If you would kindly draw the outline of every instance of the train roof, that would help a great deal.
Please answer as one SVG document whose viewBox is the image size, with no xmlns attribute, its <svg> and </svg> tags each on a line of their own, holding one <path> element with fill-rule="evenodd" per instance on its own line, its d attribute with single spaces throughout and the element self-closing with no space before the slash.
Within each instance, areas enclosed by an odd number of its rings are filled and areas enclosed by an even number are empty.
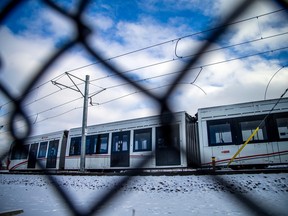
<svg viewBox="0 0 288 216">
<path fill-rule="evenodd" d="M 92 125 L 90 125 L 86 128 L 88 128 L 87 135 L 88 133 L 97 131 L 98 132 L 104 132 L 116 130 L 122 130 L 134 128 L 138 128 L 150 126 L 155 125 L 160 125 L 161 123 L 160 119 L 160 115 L 153 115 L 155 116 L 151 116 L 138 118 L 123 120 L 111 122 Z M 181 121 L 182 118 L 186 117 L 191 118 L 189 114 L 188 114 L 184 111 L 179 111 L 181 112 L 176 112 L 172 114 L 176 117 L 175 121 Z M 70 131 L 70 135 L 72 131 L 73 132 L 77 133 L 76 131 L 80 132 L 81 128 L 82 127 L 78 127 L 76 128 L 71 128 Z M 171 121 L 167 114 L 167 121 Z"/>
<path fill-rule="evenodd" d="M 226 117 L 224 118 L 231 117 L 244 116 L 253 115 L 268 114 L 279 99 L 280 98 L 276 99 L 272 99 L 266 100 L 256 101 L 241 103 L 226 105 L 212 107 L 200 108 L 198 110 L 198 120 L 221 118 Z M 274 109 L 272 113 L 287 112 L 288 112 L 288 98 L 286 97 L 287 98 L 282 98 L 278 103 Z"/>
<path fill-rule="evenodd" d="M 30 143 L 35 142 L 46 141 L 50 140 L 57 139 L 61 138 L 66 131 L 67 130 L 62 130 L 60 131 L 52 132 L 44 134 L 37 135 L 28 137 L 25 141 L 25 143 Z"/>
</svg>

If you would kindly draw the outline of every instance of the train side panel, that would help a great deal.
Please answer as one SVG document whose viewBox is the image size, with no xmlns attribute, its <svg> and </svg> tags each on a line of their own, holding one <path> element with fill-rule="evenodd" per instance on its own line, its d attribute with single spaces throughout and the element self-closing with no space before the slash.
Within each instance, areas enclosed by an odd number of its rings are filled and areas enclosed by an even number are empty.
<svg viewBox="0 0 288 216">
<path fill-rule="evenodd" d="M 90 170 L 107 169 L 125 169 L 150 168 L 160 168 L 183 167 L 187 167 L 186 142 L 186 130 L 187 114 L 184 112 L 175 113 L 176 118 L 172 123 L 169 115 L 163 121 L 169 123 L 172 129 L 171 133 L 167 137 L 166 130 L 162 125 L 159 116 L 155 116 L 136 119 L 103 124 L 91 126 L 87 128 L 86 145 L 85 168 Z M 70 170 L 80 170 L 80 164 L 81 134 L 81 128 L 70 129 L 67 145 L 65 169 Z M 169 142 L 167 138 L 171 136 L 173 141 Z"/>
<path fill-rule="evenodd" d="M 288 98 L 283 98 L 277 105 L 274 110 L 270 113 L 271 110 L 278 100 L 270 100 L 231 105 L 199 109 L 198 116 L 198 123 L 201 158 L 202 166 L 212 166 L 212 157 L 216 158 L 216 165 L 221 166 L 227 166 L 230 160 L 257 127 L 261 124 L 260 128 L 256 134 L 230 165 L 233 166 L 265 166 L 279 164 L 288 164 Z"/>
<path fill-rule="evenodd" d="M 200 149 L 199 140 L 198 123 L 196 118 L 189 117 L 186 121 L 186 143 L 187 143 L 186 147 L 187 163 L 189 167 L 197 168 L 201 167 L 201 162 Z"/>
<path fill-rule="evenodd" d="M 16 146 L 12 145 L 11 151 L 9 159 L 9 164 L 8 169 L 12 171 L 13 170 L 37 170 L 41 169 L 41 165 L 45 169 L 63 169 L 64 167 L 65 160 L 63 151 L 65 150 L 67 131 L 62 131 L 41 135 L 35 136 L 27 138 L 26 142 L 23 145 L 26 150 L 24 151 L 20 149 Z"/>
</svg>

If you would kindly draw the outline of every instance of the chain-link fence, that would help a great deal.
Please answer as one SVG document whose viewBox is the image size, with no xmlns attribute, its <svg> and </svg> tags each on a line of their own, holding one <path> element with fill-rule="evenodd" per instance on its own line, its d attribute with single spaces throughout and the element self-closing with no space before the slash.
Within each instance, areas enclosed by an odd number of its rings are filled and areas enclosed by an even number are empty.
<svg viewBox="0 0 288 216">
<path fill-rule="evenodd" d="M 209 47 L 221 37 L 229 27 L 229 24 L 233 22 L 251 6 L 256 2 L 252 0 L 242 1 L 238 7 L 226 14 L 224 21 L 220 24 L 221 28 L 217 28 L 211 31 L 206 43 L 199 47 L 197 54 L 187 61 L 183 67 L 178 70 L 182 72 L 176 75 L 176 77 L 165 93 L 160 96 L 147 91 L 143 86 L 134 81 L 131 77 L 127 76 L 119 70 L 96 51 L 90 46 L 88 38 L 90 35 L 95 33 L 91 29 L 82 19 L 84 11 L 90 2 L 85 0 L 80 1 L 78 8 L 74 13 L 69 12 L 52 1 L 48 0 L 42 0 L 43 4 L 71 21 L 76 27 L 77 31 L 72 40 L 61 45 L 60 49 L 46 60 L 30 81 L 20 96 L 14 97 L 5 85 L 2 79 L 0 82 L 0 87 L 2 94 L 12 101 L 14 109 L 9 119 L 9 129 L 16 145 L 21 146 L 32 130 L 33 124 L 28 117 L 28 114 L 23 107 L 23 103 L 30 93 L 31 89 L 33 89 L 41 78 L 46 74 L 50 66 L 71 48 L 80 44 L 84 47 L 86 51 L 98 61 L 111 73 L 115 74 L 135 88 L 157 103 L 161 108 L 160 116 L 169 114 L 173 120 L 173 113 L 168 101 L 171 96 L 176 89 L 177 83 L 181 82 L 186 75 L 191 72 L 190 68 L 200 59 L 202 54 L 209 49 Z M 133 179 L 133 175 L 123 176 L 122 180 L 110 190 L 98 201 L 89 209 L 85 212 L 80 211 L 73 203 L 67 193 L 61 187 L 47 169 L 47 178 L 56 183 L 54 185 L 58 194 L 67 204 L 74 215 L 90 215 L 96 212 L 119 194 L 122 185 L 126 185 Z M 254 213 L 258 215 L 267 215 L 265 207 L 260 205 L 256 200 L 250 198 L 244 194 L 238 193 L 230 193 L 233 196 Z M 2 9 L 0 16 L 1 23 L 5 23 L 6 18 L 15 10 L 20 7 L 25 7 L 25 1 L 11 0 Z M 15 122 L 20 116 L 27 125 L 27 129 L 24 135 L 17 133 Z M 228 183 L 222 178 L 216 175 L 210 176 L 229 190 Z M 274 1 L 287 10 L 287 1 L 282 0 Z M 164 134 L 170 134 L 171 127 L 165 127 Z M 139 168 L 144 167 L 148 159 L 139 164 Z M 2 159 L 7 153 L 1 156 Z M 164 124 L 169 125 L 166 121 Z M 38 165 L 42 166 L 40 162 Z M 267 2 L 263 1 L 263 4 Z M 5 55 L 5 53 L 0 54 Z"/>
</svg>

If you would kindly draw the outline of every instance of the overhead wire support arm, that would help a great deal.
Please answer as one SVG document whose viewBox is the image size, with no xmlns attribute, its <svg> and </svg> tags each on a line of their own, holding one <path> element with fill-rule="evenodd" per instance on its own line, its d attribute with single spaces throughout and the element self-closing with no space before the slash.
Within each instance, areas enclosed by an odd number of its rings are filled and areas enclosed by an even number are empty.
<svg viewBox="0 0 288 216">
<path fill-rule="evenodd" d="M 84 82 L 86 82 L 86 81 L 79 78 L 73 75 L 68 73 L 67 71 L 66 74 L 71 81 L 77 89 L 78 91 L 78 93 L 79 91 L 84 98 L 85 98 L 85 96 L 78 87 L 76 83 L 75 83 L 71 77 L 71 76 L 80 80 Z"/>
<path fill-rule="evenodd" d="M 62 90 L 61 86 L 72 90 L 78 92 L 82 92 L 77 88 L 78 89 L 73 88 L 70 86 L 65 85 L 55 81 L 51 80 L 51 83 L 56 86 L 60 88 Z"/>
<path fill-rule="evenodd" d="M 90 98 L 91 98 L 96 95 L 106 90 L 106 88 L 103 89 L 91 95 L 90 94 Z"/>
<path fill-rule="evenodd" d="M 99 103 L 93 103 L 92 98 L 94 96 L 106 90 L 106 88 L 103 88 L 103 89 L 93 94 L 89 97 L 90 101 L 90 105 L 92 106 L 95 105 L 99 105 Z"/>
</svg>

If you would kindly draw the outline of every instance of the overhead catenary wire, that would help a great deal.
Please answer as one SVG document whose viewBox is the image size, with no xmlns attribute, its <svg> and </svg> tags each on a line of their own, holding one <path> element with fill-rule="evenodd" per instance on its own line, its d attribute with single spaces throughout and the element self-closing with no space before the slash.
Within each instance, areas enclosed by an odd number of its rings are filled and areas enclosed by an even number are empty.
<svg viewBox="0 0 288 216">
<path fill-rule="evenodd" d="M 51 82 L 51 80 L 49 80 L 31 89 L 29 92 L 30 93 L 34 91 L 47 84 Z M 5 106 L 13 102 L 14 101 L 7 101 L 7 102 L 1 105 L 2 106 L 0 107 Z M 63 73 L 59 75 L 52 79 L 57 79 L 62 77 L 64 74 L 65 73 Z"/>
<path fill-rule="evenodd" d="M 282 36 L 288 34 L 288 32 L 282 32 L 284 33 L 280 33 L 268 36 L 255 39 L 238 43 L 236 44 L 228 45 L 217 48 L 207 50 L 204 52 L 200 52 L 195 54 L 191 54 L 184 56 L 179 56 L 177 53 L 178 42 L 180 41 L 179 39 L 175 45 L 174 52 L 174 53 L 177 58 L 181 59 L 185 58 L 189 58 L 194 57 L 198 55 L 202 55 L 208 53 L 216 51 L 224 50 L 225 49 L 232 48 L 238 46 L 244 45 L 256 42 L 261 41 L 268 39 L 274 38 L 280 36 Z"/>
<path fill-rule="evenodd" d="M 45 119 L 38 120 L 36 119 L 33 123 L 33 125 L 35 125 L 43 122 L 48 120 L 56 118 L 69 113 L 78 109 L 82 109 L 84 107 L 75 107 L 73 108 L 58 114 L 44 118 Z M 10 131 L 11 130 L 7 130 L 5 131 L 1 131 L 0 134 L 9 133 Z M 17 129 L 20 129 L 25 127 L 27 126 L 17 126 L 16 130 Z M 1 126 L 3 127 L 6 125 Z"/>
<path fill-rule="evenodd" d="M 286 10 L 284 9 L 279 9 L 277 10 L 248 18 L 232 22 L 226 25 L 219 26 L 201 31 L 195 32 L 197 33 L 187 34 L 187 35 L 172 39 L 162 42 L 152 45 L 132 51 L 112 57 L 106 59 L 104 60 L 109 61 L 118 58 L 128 55 L 132 54 L 149 49 L 159 46 L 176 41 L 177 42 L 182 39 L 194 36 L 201 34 L 206 33 L 217 30 L 218 29 L 225 28 L 228 26 L 238 24 L 242 22 L 244 22 L 261 17 L 284 11 Z M 99 61 L 97 62 L 91 63 L 80 67 L 69 70 L 66 72 L 72 72 L 78 70 L 95 65 L 101 63 L 103 63 Z"/>
<path fill-rule="evenodd" d="M 284 33 L 277 34 L 265 37 L 261 39 L 257 39 L 240 43 L 227 46 L 209 50 L 208 49 L 205 53 L 222 50 L 223 49 L 231 48 L 237 46 L 255 42 L 261 40 L 268 39 L 283 35 L 288 34 L 288 32 L 284 32 Z M 167 60 L 152 64 L 136 68 L 129 70 L 123 71 L 122 74 L 128 73 L 147 68 L 171 62 L 178 60 L 179 59 L 169 59 L 171 60 Z M 202 65 L 198 67 L 190 68 L 193 69 L 201 68 L 227 62 L 239 59 L 241 59 L 255 55 L 261 55 L 269 52 L 269 51 L 264 51 L 266 52 L 261 52 L 254 54 L 237 58 L 232 59 L 221 62 L 203 65 Z M 24 107 L 28 106 L 34 103 L 46 98 L 59 92 L 62 90 L 66 89 L 66 87 L 59 89 L 42 97 L 25 104 L 22 106 Z M 93 82 L 107 78 L 112 78 L 110 77 L 119 76 L 116 74 L 111 74 L 113 75 L 109 75 L 94 79 L 90 81 L 90 84 L 103 89 L 103 87 L 96 85 L 91 82 Z M 34 90 L 38 89 L 42 86 L 53 81 L 57 81 L 63 77 L 68 72 L 64 72 L 64 73 L 58 76 L 54 79 L 48 81 L 33 89 Z M 194 54 L 186 56 L 182 56 L 181 58 L 190 58 L 196 55 L 200 55 L 200 53 L 198 54 Z M 2 117 L 7 115 L 12 112 L 3 113 L 0 117 Z M 281 49 L 270 50 L 271 53 L 283 49 L 279 48 Z M 172 73 L 168 73 L 163 75 L 164 76 L 169 75 L 174 73 L 173 71 Z M 147 80 L 152 78 L 145 78 L 141 80 Z M 8 102 L 2 105 L 3 106 L 4 106 L 8 104 Z M 79 83 L 81 84 L 77 84 L 77 85 L 81 85 L 84 83 Z M 282 48 L 286 50 L 287 47 Z M 198 75 L 202 72 L 200 70 L 200 72 Z M 136 81 L 134 82 L 138 82 L 140 81 Z M 177 73 L 179 72 L 174 72 Z"/>
<path fill-rule="evenodd" d="M 97 103 L 97 106 L 105 105 L 106 104 L 122 99 L 130 96 L 136 94 L 140 93 L 143 91 L 136 90 L 136 91 L 120 96 L 103 102 L 101 103 Z M 83 108 L 81 105 L 80 107 L 76 107 L 63 112 L 55 115 L 54 116 L 50 116 L 41 120 L 36 121 L 32 124 L 37 124 L 42 122 L 45 121 L 67 114 L 78 109 L 82 109 Z M 263 119 L 259 125 L 259 128 L 261 124 L 262 125 L 265 120 L 271 113 L 279 102 L 284 96 L 288 91 L 288 87 L 283 94 L 281 96 L 279 100 L 278 100 L 270 111 L 268 115 Z M 174 84 L 169 83 L 171 84 L 167 84 L 160 86 L 148 89 L 147 90 L 147 91 L 151 91 L 166 87 Z M 206 93 L 206 92 L 198 86 L 194 84 L 190 83 L 179 83 L 180 85 L 183 84 L 191 84 L 199 88 L 205 95 Z M 253 136 L 257 133 L 258 130 L 252 134 L 250 139 L 248 138 L 248 143 L 252 137 Z M 8 131 L 4 131 L 0 133 L 0 134 L 10 132 Z M 18 129 L 25 127 L 26 126 L 22 126 L 17 128 Z M 92 103 L 90 107 L 91 107 L 95 105 L 95 103 L 93 104 Z M 35 115 L 37 115 L 36 118 L 37 120 L 38 114 Z M 244 146 L 241 150 L 245 147 L 246 146 Z M 235 157 L 239 154 L 240 153 L 238 153 Z M 1 126 L 4 127 L 5 125 Z M 245 144 L 244 142 L 243 146 Z M 228 166 L 230 165 L 229 163 Z"/>
<path fill-rule="evenodd" d="M 36 114 L 36 119 L 33 124 L 35 125 L 36 124 L 58 117 L 62 116 L 76 110 L 84 108 L 82 107 L 84 106 L 79 106 L 60 113 L 40 120 L 37 120 L 40 113 L 34 114 L 30 116 L 29 117 L 33 118 Z M 130 96 L 133 95 L 143 92 L 144 91 L 137 90 L 130 93 L 111 99 L 105 101 L 100 103 L 93 103 L 91 97 L 90 106 L 88 107 L 92 108 L 91 107 L 96 105 L 99 106 L 105 105 L 112 102 L 117 101 Z M 174 85 L 174 83 L 171 83 L 167 84 L 151 88 L 145 90 L 148 91 L 152 91 L 169 86 Z M 178 85 L 192 85 L 196 87 L 202 91 L 205 95 L 207 94 L 202 88 L 195 84 L 187 83 L 178 83 Z M 9 130 L 5 130 L 7 131 L 0 132 L 0 134 L 9 132 Z M 24 127 L 26 126 L 20 126 L 16 128 L 19 129 L 20 129 Z M 42 113 L 47 111 L 51 111 L 49 110 L 51 109 L 42 112 Z M 79 99 L 78 97 L 77 101 Z M 5 126 L 4 124 L 3 128 Z M 92 101 L 92 105 L 91 103 Z"/>
<path fill-rule="evenodd" d="M 36 116 L 38 120 L 38 118 L 37 116 L 39 116 L 39 115 L 47 112 L 52 111 L 56 109 L 64 106 L 68 104 L 72 103 L 81 99 L 83 98 L 81 97 L 79 98 L 77 98 L 66 102 L 59 105 L 55 106 L 54 107 L 43 110 L 34 114 L 29 115 L 28 118 L 34 118 Z M 5 126 L 9 125 L 8 122 L 7 124 L 3 124 L 3 126 Z M 20 120 L 16 121 L 15 122 L 15 123 L 20 122 L 22 121 Z M 34 124 L 36 124 L 36 122 L 34 119 Z M 0 134 L 3 133 L 2 131 Z"/>
<path fill-rule="evenodd" d="M 98 103 L 98 105 L 102 105 L 118 100 L 135 94 L 143 92 L 144 91 L 137 90 L 135 91 L 121 96 L 102 102 L 103 103 Z M 174 85 L 174 83 L 170 83 L 163 85 L 147 89 L 145 90 L 147 91 L 151 91 L 155 90 L 169 86 Z M 177 85 L 192 85 L 196 87 L 202 91 L 206 96 L 207 94 L 202 88 L 197 85 L 190 83 L 185 83 L 181 82 L 183 83 L 177 83 Z"/>
<path fill-rule="evenodd" d="M 275 52 L 281 50 L 287 49 L 288 47 L 283 47 L 278 49 L 265 51 L 239 57 L 226 60 L 212 63 L 207 64 L 195 67 L 190 68 L 190 70 L 200 68 L 211 66 L 224 63 L 233 61 L 250 57 L 258 55 L 261 55 L 266 54 L 271 52 Z M 176 71 L 174 72 L 173 72 L 165 74 L 139 80 L 135 81 L 132 82 L 139 82 L 151 79 L 174 74 L 182 72 L 180 71 Z M 131 82 L 126 82 L 127 83 L 124 83 L 108 87 L 107 87 L 104 89 L 109 89 L 118 87 L 131 84 Z M 41 98 L 45 98 L 58 92 L 62 90 L 58 90 L 58 91 L 51 93 L 46 96 L 45 96 Z M 91 79 L 90 83 L 97 80 L 101 79 L 103 78 L 100 78 L 92 80 Z M 144 67 L 140 67 L 133 70 L 133 71 L 142 69 Z M 156 65 L 154 64 L 146 66 L 146 68 L 149 67 Z M 200 74 L 202 70 L 200 70 L 200 71 L 196 77 L 197 78 Z M 132 70 L 130 70 L 122 72 L 125 73 L 129 72 Z M 157 64 L 161 64 L 164 62 L 159 62 L 161 63 L 157 63 Z M 194 80 L 192 83 L 195 82 Z M 31 101 L 30 105 L 32 103 Z M 166 62 L 168 61 L 163 61 Z M 82 84 L 77 84 L 80 85 Z M 37 101 L 39 101 L 38 99 Z M 51 109 L 53 109 L 52 107 Z M 6 115 L 5 113 L 4 115 Z M 35 113 L 34 115 L 36 115 Z"/>
<path fill-rule="evenodd" d="M 198 78 L 204 67 L 207 67 L 219 64 L 221 64 L 233 61 L 251 57 L 255 56 L 260 55 L 266 54 L 271 52 L 273 53 L 280 50 L 288 49 L 288 47 L 283 47 L 278 49 L 265 51 L 239 57 L 217 62 L 207 64 L 190 68 L 190 70 L 196 69 L 200 69 L 195 79 L 189 84 L 193 84 L 204 92 L 205 92 L 200 86 L 196 85 L 195 84 L 196 79 Z M 175 71 L 169 73 L 151 77 L 146 78 L 138 80 L 132 82 L 128 82 L 115 85 L 106 87 L 106 90 L 131 84 L 132 83 L 140 82 L 145 81 L 147 80 L 161 77 L 176 74 L 182 72 L 180 71 Z M 59 106 L 53 107 L 37 114 L 39 114 L 45 112 L 47 112 L 61 106 L 60 104 Z M 91 80 L 90 82 L 97 80 L 99 79 L 94 79 L 96 80 Z M 32 116 L 38 115 L 36 114 L 38 113 L 31 115 Z M 126 71 L 122 73 L 126 73 L 128 71 Z M 136 70 L 140 70 L 138 69 L 133 69 Z M 56 92 L 60 91 L 62 90 L 59 90 Z M 81 85 L 81 82 L 80 84 L 77 85 Z M 51 96 L 53 94 L 52 92 Z"/>
<path fill-rule="evenodd" d="M 205 33 L 212 32 L 218 29 L 225 28 L 228 26 L 234 25 L 254 19 L 258 19 L 257 20 L 261 17 L 267 16 L 275 13 L 279 13 L 280 12 L 285 11 L 285 9 L 279 9 L 274 11 L 273 11 L 255 16 L 240 20 L 229 23 L 228 24 L 223 26 L 219 26 L 201 31 L 195 33 L 189 34 L 176 38 L 162 42 L 142 48 L 138 49 L 118 55 L 105 59 L 105 61 L 111 61 L 111 60 L 135 53 L 149 49 L 169 43 L 174 42 L 176 41 L 175 54 L 176 52 L 177 43 L 182 39 L 194 36 Z M 98 61 L 99 62 L 96 62 L 85 65 L 72 69 L 66 71 L 57 76 L 52 79 L 45 82 L 30 90 L 30 93 L 35 90 L 51 82 L 51 80 L 57 81 L 58 80 L 68 72 L 72 72 L 75 71 L 98 64 L 103 63 Z M 9 101 L 1 105 L 1 107 L 9 104 L 13 101 Z M 176 53 L 175 57 L 176 56 L 180 57 Z M 208 50 L 207 52 L 212 52 Z M 263 38 L 261 37 L 261 39 L 265 39 Z"/>
<path fill-rule="evenodd" d="M 231 61 L 248 57 L 254 56 L 256 54 L 251 54 L 253 55 L 250 55 L 238 58 L 231 59 L 220 62 L 204 65 L 203 65 L 200 67 L 196 67 L 194 68 L 199 68 L 201 69 L 196 78 L 197 79 L 201 72 L 203 68 L 204 67 L 205 67 L 217 64 Z M 212 50 L 207 50 L 205 53 L 232 47 L 234 46 L 241 45 L 248 43 L 259 41 L 260 39 L 258 39 L 251 41 L 247 42 L 243 42 L 235 45 L 231 45 Z M 162 62 L 161 62 L 151 65 L 145 66 L 140 68 L 134 69 L 128 71 L 122 72 L 125 73 L 130 72 L 154 66 L 166 63 L 173 61 L 175 61 L 175 59 L 174 59 L 166 61 Z M 260 55 L 270 52 L 273 52 L 285 49 L 288 47 L 283 47 L 285 48 L 281 48 L 263 52 L 257 54 Z M 262 39 L 266 39 L 282 35 L 287 34 L 287 32 L 283 33 L 271 36 L 265 38 L 261 38 L 262 41 Z M 46 84 L 51 81 L 51 80 L 44 83 L 37 87 L 33 88 L 33 90 L 38 89 L 42 86 Z M 191 55 L 182 57 L 180 58 L 187 58 L 192 57 L 201 53 L 197 54 L 199 53 Z M 57 76 L 56 80 L 59 80 L 63 74 L 62 74 L 58 76 Z M 111 75 L 107 75 L 109 76 L 102 77 L 104 78 L 111 77 Z M 155 45 L 151 45 L 153 46 L 149 46 L 148 48 L 155 47 Z M 113 59 L 111 58 L 109 59 L 107 59 L 107 61 Z M 150 78 L 146 78 L 142 80 L 146 80 Z M 128 53 L 129 54 L 133 53 L 135 51 Z M 164 44 L 164 42 L 160 44 L 160 45 Z M 45 96 L 41 98 L 46 98 L 46 96 Z M 38 117 L 38 113 L 33 115 L 37 115 Z M 200 88 L 201 89 L 200 87 L 194 84 L 196 86 Z M 201 90 L 205 93 L 203 89 Z M 190 36 L 185 36 L 185 37 L 189 37 Z M 184 37 L 181 37 L 181 39 L 184 38 Z M 143 49 L 140 50 L 144 50 L 144 47 Z M 32 104 L 33 102 L 29 103 Z M 145 50 L 147 48 L 146 46 Z M 203 51 L 202 55 L 204 53 Z M 139 81 L 140 80 L 136 81 L 139 82 Z M 42 99 L 37 100 L 38 101 Z M 191 84 L 193 83 L 192 81 Z"/>
<path fill-rule="evenodd" d="M 196 81 L 202 72 L 203 68 L 216 65 L 230 62 L 238 60 L 265 54 L 271 53 L 282 50 L 288 49 L 288 45 L 287 47 L 283 47 L 278 49 L 273 50 L 269 50 L 261 52 L 251 54 L 242 56 L 236 58 L 226 59 L 228 60 L 219 61 L 202 65 L 193 67 L 190 68 L 190 70 L 196 69 L 200 69 L 200 70 L 197 75 L 191 83 L 191 84 L 196 82 Z M 168 73 L 155 76 L 141 79 L 129 82 L 122 83 L 115 85 L 106 87 L 107 91 L 109 89 L 118 87 L 128 85 L 132 83 L 147 81 L 148 80 L 158 78 L 165 76 L 173 75 L 174 74 L 181 73 L 180 69 L 179 71 L 175 71 Z M 93 80 L 94 82 L 102 78 L 98 78 L 98 79 L 91 80 L 91 83 Z M 128 71 L 122 72 L 125 73 L 130 72 L 130 70 Z M 140 70 L 138 69 L 134 69 L 134 71 L 136 70 Z"/>
<path fill-rule="evenodd" d="M 159 62 L 147 65 L 132 69 L 121 72 L 121 74 L 123 74 L 137 71 L 138 70 L 144 69 L 152 67 L 157 66 L 171 62 L 179 60 L 180 59 L 176 59 L 172 58 L 173 59 L 166 60 Z M 229 60 L 225 60 L 218 63 L 222 63 L 235 60 L 257 55 L 262 55 L 270 52 L 279 51 L 285 49 L 287 49 L 287 47 L 281 47 L 283 48 L 272 49 L 268 51 L 260 52 L 254 54 L 246 55 L 242 57 L 237 58 L 233 58 Z M 215 51 L 217 51 L 223 49 L 230 48 L 234 46 L 243 45 L 251 42 L 252 41 L 249 41 L 245 42 L 220 48 L 215 49 L 206 51 L 205 53 Z M 116 74 L 112 74 L 93 79 L 90 81 L 93 82 L 98 81 L 103 79 L 110 78 L 115 76 L 119 76 Z M 203 55 L 204 53 L 200 53 L 198 54 L 194 54 L 181 57 L 181 59 L 194 57 L 194 56 L 202 54 Z M 208 64 L 195 67 L 192 68 L 197 68 L 211 66 L 217 64 L 217 61 L 216 63 Z M 270 36 L 266 38 L 270 38 L 286 34 L 288 34 L 288 32 L 283 33 L 279 34 L 278 34 L 274 36 Z M 255 39 L 257 40 L 253 40 L 252 42 L 261 40 L 259 39 Z"/>
<path fill-rule="evenodd" d="M 264 39 L 261 35 L 261 39 L 257 39 L 240 43 L 214 49 L 208 50 L 205 53 L 211 52 L 224 49 L 230 48 L 236 46 L 243 45 L 249 43 L 255 42 L 261 40 L 279 36 L 286 34 L 288 33 L 286 32 L 284 33 L 278 34 L 271 36 L 265 37 Z M 159 46 L 168 42 L 169 41 L 166 41 L 161 43 L 150 46 L 130 52 L 126 53 L 107 59 L 107 61 L 113 59 L 127 55 L 147 49 L 154 47 L 158 45 Z M 168 63 L 175 60 L 176 59 L 173 59 L 149 65 L 123 72 L 124 73 L 126 73 L 146 68 L 162 64 Z M 65 73 L 81 69 L 84 67 L 93 65 L 94 64 L 90 64 L 88 65 L 70 70 L 67 71 L 63 73 L 52 79 L 57 81 L 65 75 Z M 264 14 L 254 17 L 239 21 L 235 22 L 237 23 L 245 21 L 256 18 L 258 19 L 259 17 L 268 15 L 274 13 L 280 12 L 283 10 L 281 9 L 276 11 Z M 183 36 L 183 37 L 178 38 L 177 41 L 175 48 L 175 53 L 177 56 L 176 51 L 178 42 L 182 39 L 187 37 L 191 37 L 192 35 L 199 34 L 205 32 L 204 30 L 203 32 L 199 32 L 192 34 Z M 91 82 L 102 79 L 118 75 L 114 74 L 91 80 Z M 48 81 L 32 89 L 33 90 L 38 89 L 51 81 L 51 80 Z M 194 54 L 182 57 L 180 58 L 184 58 L 193 57 L 193 56 L 202 54 L 204 53 L 197 53 L 199 54 Z M 29 103 L 30 104 L 31 104 L 40 100 L 46 98 L 46 96 Z M 9 104 L 9 102 L 6 103 L 1 106 L 3 106 Z M 51 94 L 47 95 L 47 97 L 51 95 L 55 93 L 51 93 Z M 176 40 L 176 39 L 172 39 L 174 40 L 170 40 L 170 42 Z M 6 115 L 7 114 L 3 114 L 2 116 Z M 102 87 L 98 86 L 96 86 L 100 88 Z M 207 30 L 205 31 L 209 31 L 211 30 Z M 231 23 L 234 24 L 236 23 Z M 59 91 L 55 92 L 56 93 Z"/>
<path fill-rule="evenodd" d="M 212 63 L 199 66 L 190 68 L 190 70 L 196 69 L 198 68 L 202 69 L 205 67 L 211 66 L 228 62 L 242 59 L 251 57 L 253 56 L 266 54 L 270 52 L 275 52 L 280 50 L 287 49 L 288 47 L 284 47 L 278 49 L 266 51 L 240 57 Z M 103 89 L 109 89 L 118 87 L 128 85 L 135 82 L 140 82 L 148 80 L 165 76 L 173 75 L 174 74 L 182 72 L 180 71 L 174 71 L 176 72 L 172 72 L 152 77 L 145 78 L 131 82 L 128 82 L 104 88 L 96 85 L 92 83 L 92 82 L 100 80 L 104 78 L 108 78 L 106 76 L 104 77 L 98 78 L 90 81 L 90 84 Z M 26 107 L 34 103 L 53 95 L 65 89 L 64 87 L 63 89 L 59 89 L 38 99 L 23 105 L 23 107 Z M 170 60 L 161 62 L 158 63 L 145 66 L 122 72 L 122 73 L 126 73 L 146 68 L 152 67 L 157 65 L 166 63 L 175 60 Z M 273 76 L 269 82 L 266 88 L 265 92 L 264 99 L 266 99 L 266 95 L 269 85 L 273 78 L 283 67 L 281 67 Z M 10 114 L 13 111 L 11 111 L 1 115 L 0 117 L 2 117 Z M 190 84 L 194 83 L 200 74 L 202 70 L 200 70 L 194 81 Z M 84 83 L 79 83 L 81 84 L 77 84 L 77 85 L 81 85 Z"/>
<path fill-rule="evenodd" d="M 271 50 L 249 55 L 236 58 L 228 59 L 230 60 L 221 61 L 204 65 L 203 65 L 199 67 L 194 67 L 190 69 L 195 69 L 200 68 L 200 70 L 194 80 L 190 83 L 177 83 L 180 84 L 191 84 L 195 86 L 201 90 L 205 95 L 206 93 L 202 88 L 195 84 L 195 82 L 199 76 L 202 71 L 203 67 L 206 67 L 218 64 L 220 64 L 241 59 L 250 57 L 261 54 L 265 54 L 270 52 L 274 52 L 280 50 L 287 49 L 288 47 L 285 47 L 274 50 Z M 101 103 L 97 103 L 97 105 L 102 105 L 121 99 L 141 92 L 143 92 L 138 90 L 134 92 L 109 100 L 106 101 Z M 83 97 L 81 97 L 59 105 L 40 112 L 29 116 L 30 117 L 32 117 L 55 109 L 80 99 Z M 106 88 L 104 89 L 109 89 L 118 87 L 131 84 L 131 83 L 126 82 L 128 83 L 124 83 L 112 86 Z M 164 85 L 148 89 L 146 90 L 149 91 L 154 90 L 168 86 L 173 84 L 166 84 Z M 167 75 L 167 74 L 163 74 L 165 75 L 160 75 L 152 77 L 149 78 L 152 79 Z M 181 72 L 181 71 L 170 72 L 169 75 L 170 75 Z M 148 78 L 144 79 L 135 81 L 133 82 L 139 82 L 150 79 Z M 49 118 L 46 119 L 48 120 L 62 115 L 57 115 L 57 116 Z M 67 113 L 69 113 L 64 111 L 63 115 Z M 69 111 L 70 112 L 76 109 L 73 109 Z M 42 123 L 45 120 L 41 120 Z M 5 131 L 0 133 L 5 133 Z"/>
<path fill-rule="evenodd" d="M 265 90 L 264 96 L 264 100 L 266 100 L 266 96 L 267 94 L 268 88 L 271 82 L 278 72 L 279 72 L 284 68 L 288 66 L 288 65 L 285 65 L 281 67 L 273 74 L 274 75 L 270 78 L 269 82 L 268 82 L 266 87 Z"/>
<path fill-rule="evenodd" d="M 283 47 L 285 48 L 280 48 L 276 50 L 271 50 L 263 52 L 245 56 L 240 57 L 231 59 L 230 60 L 222 61 L 210 64 L 204 65 L 200 66 L 202 67 L 196 67 L 192 69 L 200 68 L 200 70 L 194 79 L 191 83 L 178 83 L 181 84 L 191 84 L 199 88 L 205 94 L 207 93 L 201 88 L 195 84 L 194 84 L 197 79 L 202 71 L 203 69 L 203 67 L 212 66 L 210 65 L 220 64 L 240 59 L 251 57 L 256 55 L 263 54 L 271 52 L 274 52 L 278 50 L 287 49 L 288 47 Z M 136 94 L 142 92 L 138 90 L 131 93 L 114 98 L 101 103 L 97 103 L 98 106 L 103 105 L 120 99 Z M 131 84 L 131 83 L 126 82 L 128 83 L 124 83 L 108 87 L 105 89 L 109 89 L 118 87 Z M 146 90 L 149 91 L 154 90 L 168 86 L 173 84 L 166 84 L 164 85 L 148 89 Z M 152 77 L 149 78 L 151 79 L 156 78 L 167 75 L 167 74 L 163 75 L 160 75 Z M 148 78 L 144 79 L 143 79 L 135 81 L 133 82 L 139 82 L 144 81 L 150 79 Z M 181 71 L 178 71 L 174 72 L 168 74 L 170 75 L 175 73 L 179 73 Z M 282 98 L 284 96 L 283 94 Z"/>
</svg>

